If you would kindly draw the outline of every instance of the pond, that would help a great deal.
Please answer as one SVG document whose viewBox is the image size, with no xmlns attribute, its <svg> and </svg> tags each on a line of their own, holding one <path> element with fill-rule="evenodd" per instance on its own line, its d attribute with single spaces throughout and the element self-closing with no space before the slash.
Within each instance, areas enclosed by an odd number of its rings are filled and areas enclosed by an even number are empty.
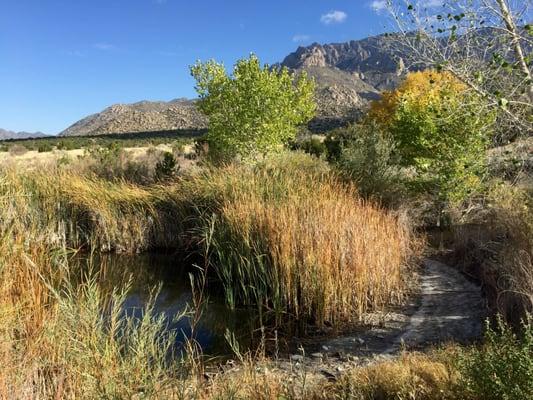
<svg viewBox="0 0 533 400">
<path fill-rule="evenodd" d="M 162 313 L 168 320 L 168 328 L 176 331 L 177 335 L 176 349 L 183 345 L 184 337 L 191 338 L 191 323 L 194 318 L 190 315 L 176 321 L 172 320 L 194 304 L 190 275 L 192 268 L 175 255 L 169 254 L 145 254 L 137 255 L 105 254 L 92 256 L 80 255 L 74 259 L 83 272 L 91 268 L 96 274 L 99 286 L 107 293 L 131 285 L 124 304 L 124 310 L 127 315 L 140 316 L 151 299 L 154 288 L 161 286 L 154 305 L 154 313 Z M 260 336 L 254 328 L 258 326 L 256 313 L 248 309 L 231 309 L 225 305 L 223 297 L 210 294 L 194 331 L 194 339 L 199 343 L 205 355 L 223 357 L 232 355 L 232 350 L 225 336 L 227 330 L 233 334 L 242 351 L 252 348 L 254 336 Z"/>
</svg>

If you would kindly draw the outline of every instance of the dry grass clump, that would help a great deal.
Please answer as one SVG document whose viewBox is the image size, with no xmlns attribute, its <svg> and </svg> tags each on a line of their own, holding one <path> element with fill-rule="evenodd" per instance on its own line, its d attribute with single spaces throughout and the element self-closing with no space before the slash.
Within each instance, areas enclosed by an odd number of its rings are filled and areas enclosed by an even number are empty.
<svg viewBox="0 0 533 400">
<path fill-rule="evenodd" d="M 120 181 L 112 182 L 91 176 L 85 176 L 53 169 L 46 174 L 39 172 L 20 173 L 10 170 L 0 175 L 0 194 L 4 199 L 4 206 L 1 211 L 2 224 L 7 225 L 15 223 L 36 228 L 32 235 L 25 235 L 26 242 L 37 242 L 55 246 L 65 245 L 75 247 L 90 245 L 100 250 L 109 251 L 135 252 L 160 247 L 176 247 L 179 230 L 179 220 L 170 217 L 173 211 L 169 195 L 159 187 L 144 187 Z"/>
<path fill-rule="evenodd" d="M 406 223 L 396 216 L 360 199 L 354 186 L 343 183 L 321 163 L 313 161 L 313 168 L 302 168 L 312 159 L 299 154 L 291 160 L 272 160 L 257 166 L 230 166 L 205 172 L 194 178 L 186 193 L 194 193 L 195 204 L 204 205 L 197 226 L 204 226 L 203 234 L 209 241 L 214 267 L 223 285 L 229 303 L 250 304 L 259 305 L 274 312 L 279 323 L 287 313 L 298 320 L 308 320 L 320 325 L 326 322 L 336 325 L 356 320 L 366 311 L 399 302 L 405 294 L 409 262 L 419 249 L 415 239 Z"/>
<path fill-rule="evenodd" d="M 533 312 L 533 197 L 530 189 L 505 183 L 501 183 L 493 187 L 489 196 L 489 216 L 486 223 L 474 229 L 467 229 L 460 226 L 454 229 L 454 246 L 456 262 L 483 282 L 491 308 L 513 323 L 518 324 L 527 312 Z"/>
<path fill-rule="evenodd" d="M 359 400 L 374 399 L 399 399 L 430 400 L 449 399 L 454 398 L 453 389 L 458 381 L 458 374 L 450 369 L 445 363 L 427 355 L 414 353 L 402 354 L 399 359 L 377 363 L 364 368 L 357 368 L 344 375 L 334 386 L 334 391 L 341 394 L 340 398 Z"/>
</svg>

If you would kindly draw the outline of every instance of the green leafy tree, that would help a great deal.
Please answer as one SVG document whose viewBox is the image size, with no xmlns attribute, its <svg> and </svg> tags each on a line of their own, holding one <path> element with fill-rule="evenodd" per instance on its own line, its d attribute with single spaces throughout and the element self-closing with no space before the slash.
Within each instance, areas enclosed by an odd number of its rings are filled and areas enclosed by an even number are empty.
<svg viewBox="0 0 533 400">
<path fill-rule="evenodd" d="M 480 178 L 485 166 L 485 153 L 495 116 L 493 112 L 482 109 L 483 100 L 449 73 L 427 70 L 423 72 L 410 73 L 402 84 L 394 91 L 384 93 L 381 99 L 373 103 L 367 118 L 390 134 L 395 143 L 396 150 L 404 167 L 414 168 L 417 178 L 413 183 L 435 189 L 442 200 L 460 201 L 480 187 Z"/>
<path fill-rule="evenodd" d="M 228 75 L 223 65 L 214 61 L 204 63 L 198 62 L 191 68 L 191 74 L 196 80 L 196 87 L 199 97 L 199 109 L 209 117 L 209 130 L 207 136 L 210 156 L 219 161 L 225 161 L 238 156 L 245 158 L 267 153 L 276 149 L 282 144 L 295 137 L 298 125 L 306 123 L 314 116 L 316 105 L 314 101 L 314 82 L 303 73 L 298 75 L 291 74 L 287 69 L 273 69 L 267 65 L 261 66 L 259 59 L 253 53 L 249 58 L 240 60 L 235 64 L 232 75 Z"/>
</svg>

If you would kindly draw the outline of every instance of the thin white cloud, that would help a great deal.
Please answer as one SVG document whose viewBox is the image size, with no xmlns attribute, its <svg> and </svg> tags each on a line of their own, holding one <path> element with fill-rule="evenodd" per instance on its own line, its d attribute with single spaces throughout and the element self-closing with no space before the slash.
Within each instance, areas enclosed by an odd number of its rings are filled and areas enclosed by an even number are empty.
<svg viewBox="0 0 533 400">
<path fill-rule="evenodd" d="M 100 43 L 96 43 L 92 46 L 96 49 L 104 51 L 108 51 L 116 49 L 116 46 L 113 45 L 108 43 L 102 42 Z"/>
<path fill-rule="evenodd" d="M 348 14 L 343 11 L 336 10 L 332 10 L 332 11 L 322 15 L 320 19 L 321 22 L 326 25 L 343 23 L 347 18 Z"/>
<path fill-rule="evenodd" d="M 86 57 L 86 53 L 78 50 L 72 50 L 74 51 L 69 51 L 66 53 L 70 56 L 84 58 L 82 57 Z"/>
<path fill-rule="evenodd" d="M 385 0 L 375 0 L 370 3 L 370 6 L 374 11 L 379 12 L 384 11 L 387 7 L 387 1 Z"/>
<path fill-rule="evenodd" d="M 311 37 L 309 35 L 301 34 L 297 34 L 292 37 L 292 41 L 298 43 L 309 41 Z"/>
</svg>

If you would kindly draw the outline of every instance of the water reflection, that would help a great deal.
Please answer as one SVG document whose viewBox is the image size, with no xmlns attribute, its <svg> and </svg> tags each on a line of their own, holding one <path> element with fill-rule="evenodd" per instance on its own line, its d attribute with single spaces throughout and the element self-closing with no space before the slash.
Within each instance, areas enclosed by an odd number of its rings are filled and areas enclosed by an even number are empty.
<svg viewBox="0 0 533 400">
<path fill-rule="evenodd" d="M 185 337 L 191 337 L 191 314 L 175 322 L 174 318 L 193 306 L 193 293 L 189 274 L 190 269 L 175 256 L 163 254 L 124 255 L 110 254 L 93 256 L 81 255 L 75 256 L 75 264 L 79 269 L 78 278 L 85 275 L 90 271 L 96 274 L 99 286 L 105 293 L 110 293 L 114 290 L 125 288 L 129 282 L 130 286 L 124 305 L 125 312 L 129 315 L 140 316 L 153 295 L 155 288 L 160 287 L 155 303 L 154 312 L 163 314 L 168 318 L 169 328 L 177 332 L 177 349 L 181 346 Z M 254 328 L 256 324 L 254 312 L 241 309 L 231 310 L 224 303 L 223 299 L 212 295 L 208 299 L 194 332 L 194 339 L 199 343 L 205 355 L 222 356 L 231 354 L 231 349 L 225 338 L 225 333 L 227 329 L 235 334 L 241 349 L 249 349 L 252 345 Z"/>
</svg>

